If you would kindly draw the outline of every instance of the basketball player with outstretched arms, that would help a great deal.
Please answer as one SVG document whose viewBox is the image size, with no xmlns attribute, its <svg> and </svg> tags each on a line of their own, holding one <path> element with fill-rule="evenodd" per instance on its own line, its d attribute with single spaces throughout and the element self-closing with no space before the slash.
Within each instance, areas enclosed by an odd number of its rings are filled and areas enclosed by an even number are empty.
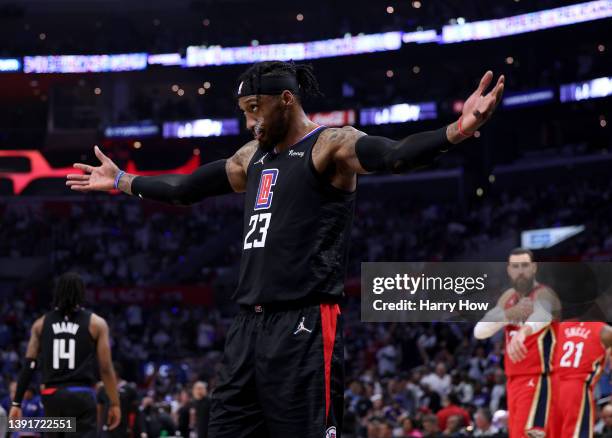
<svg viewBox="0 0 612 438">
<path fill-rule="evenodd" d="M 402 173 L 431 164 L 436 157 L 470 136 L 488 120 L 502 96 L 504 80 L 502 75 L 488 93 L 494 74 L 487 71 L 474 93 L 465 101 L 462 115 L 457 121 L 433 131 L 415 133 L 400 140 L 368 135 L 352 127 L 332 128 L 317 125 L 306 116 L 302 104 L 304 98 L 318 94 L 318 84 L 310 66 L 277 61 L 266 61 L 254 65 L 242 75 L 236 87 L 236 98 L 254 138 L 229 158 L 205 164 L 189 175 L 136 176 L 124 173 L 96 147 L 95 152 L 102 165 L 74 164 L 85 173 L 68 175 L 67 186 L 81 192 L 118 189 L 127 194 L 174 204 L 189 205 L 210 196 L 235 192 L 246 193 L 242 244 L 243 248 L 238 286 L 232 298 L 242 307 L 228 333 L 217 387 L 213 390 L 209 434 L 215 438 L 267 437 L 340 438 L 344 402 L 342 324 L 339 306 L 343 293 L 358 175 L 375 172 Z"/>
</svg>

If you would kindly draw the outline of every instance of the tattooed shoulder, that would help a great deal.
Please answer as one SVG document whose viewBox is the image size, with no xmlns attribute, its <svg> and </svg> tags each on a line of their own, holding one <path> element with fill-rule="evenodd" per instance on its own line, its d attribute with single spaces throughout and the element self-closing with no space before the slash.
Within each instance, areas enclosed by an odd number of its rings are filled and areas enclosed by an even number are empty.
<svg viewBox="0 0 612 438">
<path fill-rule="evenodd" d="M 238 164 L 242 167 L 246 168 L 251 159 L 255 153 L 257 149 L 258 145 L 257 141 L 253 140 L 241 147 L 230 159 L 232 161 Z"/>
<path fill-rule="evenodd" d="M 367 134 L 363 133 L 364 132 L 358 130 L 351 126 L 347 126 L 340 128 L 330 128 L 325 130 L 321 135 L 323 142 L 325 146 L 339 147 L 352 144 L 357 141 L 357 139 Z"/>
</svg>

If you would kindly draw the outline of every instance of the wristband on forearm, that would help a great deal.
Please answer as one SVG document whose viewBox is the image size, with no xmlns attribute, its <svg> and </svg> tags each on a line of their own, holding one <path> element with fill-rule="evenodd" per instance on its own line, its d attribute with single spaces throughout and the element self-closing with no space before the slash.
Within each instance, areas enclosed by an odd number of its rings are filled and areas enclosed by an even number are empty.
<svg viewBox="0 0 612 438">
<path fill-rule="evenodd" d="M 17 386 L 14 398 L 12 404 L 13 406 L 20 407 L 23 400 L 24 395 L 30 383 L 33 374 L 36 368 L 36 359 L 26 358 L 19 375 L 17 382 Z"/>
<path fill-rule="evenodd" d="M 467 133 L 463 130 L 462 121 L 462 117 L 460 117 L 457 124 L 457 129 L 460 135 L 467 138 L 472 136 L 474 134 L 472 133 Z"/>
<path fill-rule="evenodd" d="M 358 139 L 355 146 L 356 154 L 361 165 L 367 172 L 385 172 L 400 173 L 431 164 L 441 153 L 445 152 L 453 146 L 448 140 L 445 127 L 432 131 L 427 131 L 414 134 L 398 141 L 391 140 L 387 138 L 367 135 Z"/>
<path fill-rule="evenodd" d="M 119 182 L 121 178 L 125 173 L 123 170 L 120 170 L 116 176 L 114 182 L 114 189 L 117 190 L 118 190 L 118 188 Z"/>
</svg>

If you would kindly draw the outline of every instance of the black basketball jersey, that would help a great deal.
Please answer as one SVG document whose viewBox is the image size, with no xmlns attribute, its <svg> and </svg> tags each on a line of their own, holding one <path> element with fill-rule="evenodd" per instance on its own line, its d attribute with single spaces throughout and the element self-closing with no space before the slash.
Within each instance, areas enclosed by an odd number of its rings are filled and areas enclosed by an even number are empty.
<svg viewBox="0 0 612 438">
<path fill-rule="evenodd" d="M 297 143 L 278 154 L 257 149 L 248 166 L 244 216 L 243 247 L 238 288 L 232 296 L 239 304 L 251 305 L 287 301 L 315 299 L 337 301 L 343 294 L 349 242 L 354 210 L 354 194 L 333 187 L 327 179 L 315 170 L 312 160 L 312 149 L 324 127 L 319 127 Z"/>
<path fill-rule="evenodd" d="M 80 309 L 69 317 L 65 317 L 57 311 L 52 311 L 45 314 L 41 338 L 41 346 L 39 358 L 42 374 L 42 382 L 47 386 L 58 386 L 79 385 L 90 386 L 96 382 L 96 344 L 89 331 L 91 312 Z"/>
</svg>

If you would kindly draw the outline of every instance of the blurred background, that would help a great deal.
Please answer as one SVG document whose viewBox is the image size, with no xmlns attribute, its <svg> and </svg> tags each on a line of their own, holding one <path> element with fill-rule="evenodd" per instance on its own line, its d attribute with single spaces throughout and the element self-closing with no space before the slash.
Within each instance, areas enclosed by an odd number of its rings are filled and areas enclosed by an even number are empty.
<svg viewBox="0 0 612 438">
<path fill-rule="evenodd" d="M 241 244 L 242 195 L 230 195 L 187 208 L 171 207 L 115 194 L 78 195 L 65 188 L 65 176 L 74 161 L 94 164 L 93 145 L 99 145 L 121 168 L 133 173 L 190 172 L 200 164 L 227 157 L 250 139 L 234 97 L 239 74 L 255 61 L 276 59 L 313 63 L 324 97 L 304 103 L 314 121 L 330 126 L 352 125 L 370 134 L 397 138 L 453 122 L 486 69 L 506 76 L 506 94 L 493 119 L 471 139 L 444 155 L 434 166 L 409 175 L 360 177 L 344 306 L 347 368 L 345 437 L 418 437 L 437 428 L 447 436 L 478 436 L 478 430 L 504 437 L 505 393 L 501 338 L 476 343 L 467 324 L 366 324 L 359 321 L 360 263 L 367 261 L 403 261 L 504 260 L 511 248 L 521 245 L 534 249 L 540 260 L 575 261 L 609 261 L 612 257 L 612 208 L 610 98 L 612 93 L 611 32 L 612 2 L 444 0 L 336 0 L 332 2 L 217 0 L 92 0 L 0 1 L 0 399 L 5 407 L 25 349 L 30 324 L 48 308 L 55 276 L 72 269 L 85 277 L 90 307 L 109 321 L 113 336 L 113 353 L 130 388 L 130 435 L 194 435 L 206 420 L 206 395 L 215 385 L 214 375 L 222 351 L 225 331 L 236 310 L 228 298 L 236 284 Z M 608 371 L 601 380 L 596 394 L 604 407 L 612 391 Z M 598 429 L 602 435 L 612 430 L 612 412 L 598 412 Z M 35 386 L 28 403 L 39 403 Z"/>
</svg>

